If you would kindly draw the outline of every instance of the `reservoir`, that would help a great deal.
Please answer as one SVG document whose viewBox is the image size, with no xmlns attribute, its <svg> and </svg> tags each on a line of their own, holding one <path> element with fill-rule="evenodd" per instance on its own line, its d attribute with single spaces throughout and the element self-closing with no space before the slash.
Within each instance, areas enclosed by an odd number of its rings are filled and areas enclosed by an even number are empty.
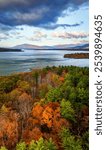
<svg viewBox="0 0 106 150">
<path fill-rule="evenodd" d="M 79 53 L 84 52 L 85 54 L 85 51 L 78 51 L 60 50 L 24 50 L 21 52 L 0 52 L 0 75 L 7 75 L 18 72 L 27 72 L 32 70 L 30 69 L 37 68 L 42 68 L 48 66 L 61 66 L 59 65 L 68 66 L 70 65 L 83 67 L 87 66 L 88 68 L 89 64 L 89 59 L 78 59 L 68 58 L 64 58 L 64 54 Z M 87 52 L 88 54 L 88 51 Z"/>
</svg>

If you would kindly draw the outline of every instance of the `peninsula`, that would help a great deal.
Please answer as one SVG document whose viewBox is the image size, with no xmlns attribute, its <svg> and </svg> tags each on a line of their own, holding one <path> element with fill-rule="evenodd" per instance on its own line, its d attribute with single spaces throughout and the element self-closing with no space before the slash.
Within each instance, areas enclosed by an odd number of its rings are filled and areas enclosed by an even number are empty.
<svg viewBox="0 0 106 150">
<path fill-rule="evenodd" d="M 75 53 L 71 54 L 66 54 L 65 53 L 64 58 L 68 58 L 81 59 L 89 59 L 89 53 Z"/>
<path fill-rule="evenodd" d="M 22 52 L 22 50 L 20 49 L 16 49 L 4 48 L 0 48 L 0 52 Z"/>
</svg>

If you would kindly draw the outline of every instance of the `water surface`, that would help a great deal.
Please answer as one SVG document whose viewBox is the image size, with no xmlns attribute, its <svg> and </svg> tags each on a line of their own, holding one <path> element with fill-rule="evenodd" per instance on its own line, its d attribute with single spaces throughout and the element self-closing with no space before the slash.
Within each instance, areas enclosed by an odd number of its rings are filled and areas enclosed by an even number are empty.
<svg viewBox="0 0 106 150">
<path fill-rule="evenodd" d="M 85 52 L 83 51 L 76 51 L 58 50 L 25 50 L 22 52 L 0 52 L 0 75 L 7 75 L 12 73 L 21 72 L 25 72 L 29 71 L 33 68 L 42 68 L 48 66 L 57 66 L 61 65 L 66 66 L 70 65 L 79 66 L 89 66 L 89 60 L 87 59 L 78 59 L 64 58 L 64 54 L 67 54 L 81 52 Z"/>
</svg>

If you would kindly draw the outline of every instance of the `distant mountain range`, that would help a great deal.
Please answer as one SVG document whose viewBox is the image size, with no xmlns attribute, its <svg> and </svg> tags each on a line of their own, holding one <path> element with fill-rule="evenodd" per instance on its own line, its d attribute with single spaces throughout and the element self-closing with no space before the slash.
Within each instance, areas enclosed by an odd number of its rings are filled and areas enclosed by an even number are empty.
<svg viewBox="0 0 106 150">
<path fill-rule="evenodd" d="M 89 49 L 89 44 L 84 44 L 82 45 L 76 46 L 73 48 L 80 49 Z"/>
<path fill-rule="evenodd" d="M 43 49 L 86 49 L 84 50 L 89 49 L 89 44 L 76 44 L 78 45 L 72 44 L 67 44 L 61 45 L 47 46 L 40 46 L 28 44 L 21 44 L 23 45 L 18 45 L 11 48 L 16 49 L 38 49 L 36 50 Z"/>
</svg>

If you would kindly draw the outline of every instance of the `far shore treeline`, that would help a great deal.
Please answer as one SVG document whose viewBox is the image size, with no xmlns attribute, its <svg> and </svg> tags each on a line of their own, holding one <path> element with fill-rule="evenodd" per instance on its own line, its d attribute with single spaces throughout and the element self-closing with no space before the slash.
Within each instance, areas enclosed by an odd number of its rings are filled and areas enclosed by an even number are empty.
<svg viewBox="0 0 106 150">
<path fill-rule="evenodd" d="M 60 50 L 73 51 L 89 51 L 89 49 L 84 49 L 70 48 L 0 48 L 0 52 L 21 52 L 25 50 L 23 49 L 30 50 Z"/>
<path fill-rule="evenodd" d="M 21 49 L 17 49 L 7 48 L 0 48 L 0 52 L 21 52 L 22 50 Z"/>
</svg>

